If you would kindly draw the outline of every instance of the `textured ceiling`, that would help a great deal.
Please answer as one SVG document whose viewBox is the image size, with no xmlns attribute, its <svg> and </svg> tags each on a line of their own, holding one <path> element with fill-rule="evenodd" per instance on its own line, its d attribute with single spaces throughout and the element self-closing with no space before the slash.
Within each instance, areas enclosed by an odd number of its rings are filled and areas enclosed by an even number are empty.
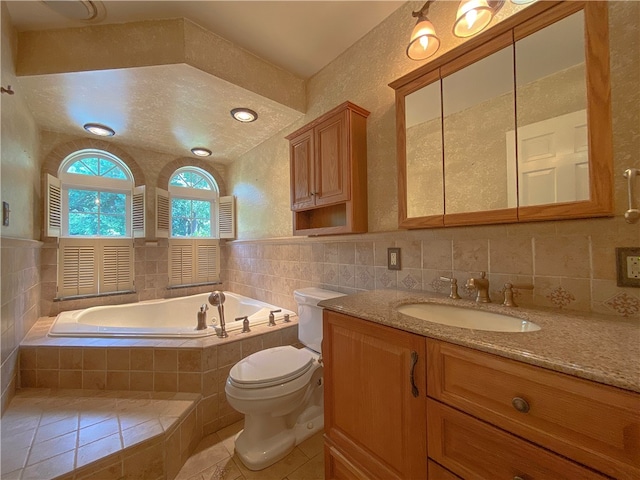
<svg viewBox="0 0 640 480">
<path fill-rule="evenodd" d="M 59 69 L 62 73 L 20 76 L 16 86 L 25 97 L 38 125 L 44 129 L 88 137 L 81 127 L 86 122 L 104 123 L 113 128 L 117 134 L 109 141 L 189 157 L 191 147 L 200 146 L 213 150 L 212 161 L 229 163 L 299 119 L 303 114 L 283 104 L 206 72 L 184 62 L 169 65 L 135 66 L 131 68 L 95 67 L 82 71 Z M 293 1 L 289 2 L 211 1 L 102 1 L 103 14 L 99 22 L 89 23 L 66 19 L 39 1 L 6 1 L 13 24 L 20 31 L 81 28 L 90 39 L 92 26 L 146 20 L 184 17 L 240 47 L 235 73 L 260 80 L 261 72 L 256 72 L 246 55 L 257 55 L 276 68 L 280 67 L 302 78 L 309 77 L 335 58 L 400 6 L 403 2 L 336 2 Z M 256 122 L 244 124 L 234 121 L 229 112 L 232 108 L 246 106 L 257 111 L 260 117 Z M 129 47 L 123 39 L 113 38 L 113 44 L 104 47 L 124 51 Z M 162 42 L 161 38 L 145 38 L 130 47 L 135 49 L 147 42 Z M 56 45 L 63 63 L 65 44 Z M 90 51 L 99 64 L 100 52 Z"/>
</svg>

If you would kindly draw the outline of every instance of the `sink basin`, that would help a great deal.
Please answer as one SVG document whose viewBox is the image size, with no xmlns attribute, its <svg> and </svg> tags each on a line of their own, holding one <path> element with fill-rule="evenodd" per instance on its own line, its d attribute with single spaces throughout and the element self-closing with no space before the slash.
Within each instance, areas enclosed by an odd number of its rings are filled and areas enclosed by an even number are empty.
<svg viewBox="0 0 640 480">
<path fill-rule="evenodd" d="M 397 308 L 397 312 L 416 318 L 436 323 L 464 328 L 479 330 L 501 332 L 528 332 L 540 330 L 540 327 L 535 323 L 515 317 L 482 310 L 471 309 L 447 305 L 424 303 L 411 304 L 403 305 Z"/>
</svg>

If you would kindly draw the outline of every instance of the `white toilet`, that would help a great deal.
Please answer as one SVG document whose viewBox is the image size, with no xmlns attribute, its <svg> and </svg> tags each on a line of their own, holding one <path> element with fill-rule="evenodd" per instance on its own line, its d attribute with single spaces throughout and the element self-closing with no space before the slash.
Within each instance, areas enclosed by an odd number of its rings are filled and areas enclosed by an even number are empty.
<svg viewBox="0 0 640 480">
<path fill-rule="evenodd" d="M 244 428 L 235 438 L 235 451 L 249 470 L 261 470 L 280 460 L 293 450 L 295 446 L 323 428 L 323 369 L 318 360 L 321 349 L 322 333 L 322 308 L 317 305 L 321 300 L 343 296 L 337 292 L 311 287 L 294 291 L 294 296 L 298 306 L 298 338 L 305 348 L 299 349 L 292 346 L 275 347 L 257 352 L 243 359 L 232 367 L 225 388 L 228 403 L 235 409 L 245 415 Z"/>
</svg>

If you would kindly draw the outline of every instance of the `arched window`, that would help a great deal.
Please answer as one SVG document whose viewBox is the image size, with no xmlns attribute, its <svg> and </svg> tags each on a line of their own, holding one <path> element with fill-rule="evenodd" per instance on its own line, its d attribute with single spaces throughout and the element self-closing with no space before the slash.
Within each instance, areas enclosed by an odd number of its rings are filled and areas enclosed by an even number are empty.
<svg viewBox="0 0 640 480">
<path fill-rule="evenodd" d="M 45 209 L 45 236 L 58 237 L 58 298 L 134 291 L 134 264 L 133 237 L 144 237 L 144 186 L 135 187 L 132 172 L 123 160 L 108 152 L 92 148 L 73 152 L 62 161 L 58 170 L 58 178 L 48 175 Z"/>
<path fill-rule="evenodd" d="M 61 183 L 61 208 L 62 214 L 61 235 L 71 237 L 80 236 L 103 237 L 132 237 L 132 194 L 134 183 L 132 174 L 124 162 L 107 152 L 95 150 L 82 150 L 69 155 L 61 164 L 58 172 Z"/>
<path fill-rule="evenodd" d="M 171 237 L 194 238 L 212 238 L 217 237 L 216 207 L 219 195 L 217 183 L 209 173 L 196 167 L 184 167 L 175 171 L 169 182 L 169 192 L 171 200 Z"/>
</svg>

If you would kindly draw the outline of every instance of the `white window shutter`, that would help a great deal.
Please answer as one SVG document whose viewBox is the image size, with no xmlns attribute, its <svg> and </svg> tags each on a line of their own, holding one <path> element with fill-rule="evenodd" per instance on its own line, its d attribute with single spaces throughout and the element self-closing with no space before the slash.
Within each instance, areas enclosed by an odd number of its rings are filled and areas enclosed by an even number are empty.
<svg viewBox="0 0 640 480">
<path fill-rule="evenodd" d="M 193 240 L 177 240 L 169 239 L 169 263 L 168 267 L 169 273 L 169 286 L 190 284 L 195 283 L 194 277 L 194 267 Z"/>
<path fill-rule="evenodd" d="M 196 282 L 199 283 L 210 282 L 219 280 L 220 263 L 219 244 L 219 240 L 198 240 L 195 242 L 196 256 Z"/>
<path fill-rule="evenodd" d="M 156 237 L 161 238 L 165 238 L 169 237 L 170 227 L 170 203 L 169 192 L 160 188 L 156 188 Z"/>
<path fill-rule="evenodd" d="M 132 199 L 132 229 L 134 238 L 145 238 L 145 186 L 134 187 Z"/>
<path fill-rule="evenodd" d="M 58 291 L 58 297 L 64 297 L 82 295 L 86 295 L 98 293 L 98 287 L 96 271 L 98 267 L 97 262 L 98 241 L 94 239 L 75 239 L 61 238 L 59 246 Z"/>
<path fill-rule="evenodd" d="M 46 237 L 61 237 L 61 181 L 57 178 L 47 173 L 46 180 L 45 213 L 45 231 L 44 233 Z"/>
<path fill-rule="evenodd" d="M 101 293 L 128 291 L 132 291 L 134 287 L 134 252 L 133 241 L 129 239 L 110 239 L 107 241 L 102 242 L 102 249 L 100 272 L 100 287 Z"/>
<path fill-rule="evenodd" d="M 218 215 L 218 236 L 222 239 L 232 239 L 236 237 L 235 214 L 235 196 L 225 196 L 219 198 Z"/>
</svg>

